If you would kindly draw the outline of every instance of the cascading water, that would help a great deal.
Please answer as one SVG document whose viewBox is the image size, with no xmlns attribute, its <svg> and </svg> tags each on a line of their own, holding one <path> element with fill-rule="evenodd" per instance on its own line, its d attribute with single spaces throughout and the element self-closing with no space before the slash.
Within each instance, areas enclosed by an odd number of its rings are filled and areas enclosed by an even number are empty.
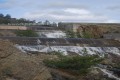
<svg viewBox="0 0 120 80">
<path fill-rule="evenodd" d="M 120 78 L 116 77 L 113 73 L 105 69 L 99 68 L 104 74 L 108 75 L 109 78 L 114 78 L 112 79 L 120 80 Z"/>
<path fill-rule="evenodd" d="M 62 31 L 53 31 L 51 32 L 38 32 L 39 37 L 43 37 L 52 38 L 65 38 L 66 35 L 67 34 Z"/>
<path fill-rule="evenodd" d="M 72 52 L 76 53 L 80 55 L 84 55 L 85 53 L 90 55 L 97 54 L 101 56 L 105 55 L 103 54 L 111 53 L 115 54 L 120 55 L 120 50 L 116 47 L 86 47 L 72 46 L 47 46 L 43 45 L 29 46 L 22 46 L 16 45 L 17 48 L 25 52 L 26 51 L 33 51 L 44 52 L 48 53 L 54 51 L 58 51 L 64 53 L 66 55 L 68 54 L 66 53 L 70 54 L 67 52 Z"/>
</svg>

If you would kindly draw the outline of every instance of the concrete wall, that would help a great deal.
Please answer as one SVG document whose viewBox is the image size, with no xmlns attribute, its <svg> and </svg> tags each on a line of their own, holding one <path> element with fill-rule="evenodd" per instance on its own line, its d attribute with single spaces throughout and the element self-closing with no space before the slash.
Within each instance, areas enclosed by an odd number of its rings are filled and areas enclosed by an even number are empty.
<svg viewBox="0 0 120 80">
<path fill-rule="evenodd" d="M 66 31 L 70 30 L 71 31 L 72 30 L 73 32 L 73 24 L 69 23 L 60 23 L 62 24 L 58 25 L 59 28 Z"/>
<path fill-rule="evenodd" d="M 27 27 L 23 26 L 4 26 L 0 25 L 0 30 L 27 30 Z"/>
<path fill-rule="evenodd" d="M 103 37 L 107 39 L 120 39 L 120 33 L 113 33 L 109 34 L 104 34 Z"/>
<path fill-rule="evenodd" d="M 64 30 L 68 31 L 66 30 L 68 30 L 72 31 L 77 32 L 77 31 L 81 25 L 80 23 L 62 23 L 61 25 L 57 25 Z"/>
<path fill-rule="evenodd" d="M 111 31 L 111 33 L 113 29 L 113 33 L 115 31 L 120 32 L 120 24 L 116 23 L 112 24 L 113 23 L 109 24 L 111 23 L 64 23 L 66 22 L 62 23 L 59 25 L 58 23 L 58 27 L 63 29 L 64 30 L 74 30 L 72 31 L 76 32 L 78 28 L 79 30 L 81 25 L 82 27 L 91 26 L 95 26 L 101 28 L 102 30 L 103 31 L 108 32 L 106 31 Z"/>
<path fill-rule="evenodd" d="M 76 32 L 77 32 L 77 31 L 80 27 L 82 25 L 78 24 L 73 24 L 73 31 Z"/>
</svg>

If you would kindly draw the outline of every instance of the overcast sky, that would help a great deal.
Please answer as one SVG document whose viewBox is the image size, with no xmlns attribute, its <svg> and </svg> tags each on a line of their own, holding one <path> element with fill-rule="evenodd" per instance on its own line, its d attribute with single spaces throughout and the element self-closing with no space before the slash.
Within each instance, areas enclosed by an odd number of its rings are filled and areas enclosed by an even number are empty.
<svg viewBox="0 0 120 80">
<path fill-rule="evenodd" d="M 21 18 L 21 17 L 33 20 L 42 21 L 46 20 L 58 22 L 60 21 L 71 22 L 97 22 L 102 23 L 100 22 L 111 23 L 116 23 L 120 22 L 120 0 L 0 0 L 0 13 L 6 14 L 10 14 L 12 17 Z"/>
</svg>

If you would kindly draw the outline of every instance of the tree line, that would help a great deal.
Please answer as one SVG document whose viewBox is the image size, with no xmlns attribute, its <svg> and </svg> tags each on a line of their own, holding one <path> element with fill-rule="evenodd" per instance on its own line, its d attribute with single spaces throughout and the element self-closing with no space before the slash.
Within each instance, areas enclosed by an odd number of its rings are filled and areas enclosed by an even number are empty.
<svg viewBox="0 0 120 80">
<path fill-rule="evenodd" d="M 35 23 L 34 19 L 33 21 L 28 20 L 24 18 L 16 19 L 18 18 L 12 18 L 10 14 L 3 15 L 5 14 L 0 13 L 0 24 L 11 24 L 24 23 Z"/>
<path fill-rule="evenodd" d="M 48 21 L 49 20 L 45 20 L 43 23 L 42 21 L 36 22 L 35 20 L 31 20 L 23 18 L 18 19 L 16 18 L 12 18 L 10 14 L 3 15 L 5 14 L 0 13 L 0 24 L 5 25 L 43 25 L 50 26 L 57 27 L 57 23 Z"/>
</svg>

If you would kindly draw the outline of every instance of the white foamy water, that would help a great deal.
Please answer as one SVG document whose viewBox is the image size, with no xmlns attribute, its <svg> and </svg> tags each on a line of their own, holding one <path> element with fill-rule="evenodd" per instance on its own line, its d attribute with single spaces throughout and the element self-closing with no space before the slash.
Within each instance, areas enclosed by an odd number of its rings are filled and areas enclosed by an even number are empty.
<svg viewBox="0 0 120 80">
<path fill-rule="evenodd" d="M 118 55 L 120 55 L 120 50 L 116 47 L 86 47 L 72 46 L 46 46 L 42 45 L 32 46 L 22 46 L 16 45 L 17 48 L 24 52 L 28 51 L 32 51 L 43 52 L 48 53 L 54 51 L 61 52 L 65 55 L 68 55 L 70 53 L 68 52 L 73 52 L 77 54 L 82 55 L 89 54 L 90 55 L 97 54 L 101 56 L 104 56 L 104 54 L 112 53 Z"/>
<path fill-rule="evenodd" d="M 113 73 L 105 69 L 99 68 L 104 74 L 108 75 L 109 78 L 113 78 L 117 80 L 120 80 L 120 78 L 119 78 L 114 75 L 113 74 Z"/>
<path fill-rule="evenodd" d="M 66 37 L 66 33 L 65 33 L 62 31 L 53 31 L 49 32 L 38 32 L 38 35 L 41 37 L 54 38 L 65 38 Z"/>
</svg>

